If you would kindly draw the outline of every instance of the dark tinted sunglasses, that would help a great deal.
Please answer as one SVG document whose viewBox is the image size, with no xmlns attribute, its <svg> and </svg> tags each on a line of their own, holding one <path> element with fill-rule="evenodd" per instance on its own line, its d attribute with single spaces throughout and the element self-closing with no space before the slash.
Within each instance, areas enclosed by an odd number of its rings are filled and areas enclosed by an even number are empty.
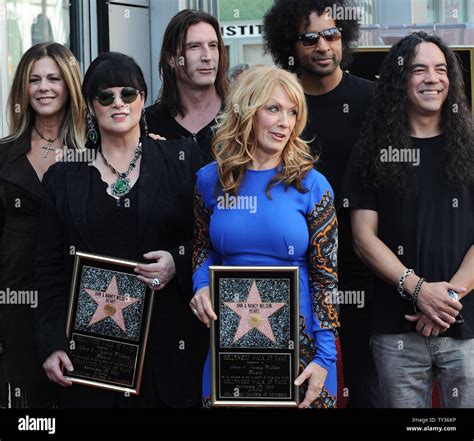
<svg viewBox="0 0 474 441">
<path fill-rule="evenodd" d="M 120 97 L 123 102 L 127 104 L 133 103 L 137 98 L 140 93 L 141 92 L 132 87 L 124 87 L 120 93 Z M 100 105 L 105 106 L 110 106 L 114 102 L 115 96 L 113 92 L 108 90 L 104 90 L 97 93 L 96 99 Z"/>
<path fill-rule="evenodd" d="M 341 30 L 338 28 L 330 28 L 320 32 L 309 32 L 299 35 L 298 39 L 304 47 L 309 47 L 316 46 L 319 42 L 320 37 L 322 37 L 327 41 L 331 42 L 339 40 L 341 37 Z"/>
</svg>

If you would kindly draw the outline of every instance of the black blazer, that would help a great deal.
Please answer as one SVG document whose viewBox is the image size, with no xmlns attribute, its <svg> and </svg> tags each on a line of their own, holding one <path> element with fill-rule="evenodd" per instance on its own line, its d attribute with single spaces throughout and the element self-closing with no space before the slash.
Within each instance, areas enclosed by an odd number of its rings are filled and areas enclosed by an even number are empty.
<svg viewBox="0 0 474 441">
<path fill-rule="evenodd" d="M 166 287 L 156 293 L 150 336 L 145 363 L 153 363 L 152 369 L 157 391 L 162 401 L 171 406 L 185 406 L 194 404 L 199 393 L 200 382 L 192 368 L 193 362 L 193 330 L 202 327 L 192 313 L 188 304 L 192 296 L 192 270 L 191 266 L 193 223 L 193 195 L 196 172 L 202 164 L 191 140 L 165 141 L 154 141 L 146 137 L 142 142 L 142 154 L 138 200 L 138 259 L 144 261 L 143 254 L 156 250 L 167 250 L 173 255 L 177 274 Z M 86 162 L 57 163 L 49 169 L 43 179 L 44 193 L 36 265 L 36 285 L 39 291 L 39 303 L 36 313 L 36 317 L 40 356 L 43 361 L 55 350 L 68 350 L 65 332 L 66 316 L 75 250 L 101 254 L 100 245 L 92 243 L 86 219 L 86 206 L 89 188 L 90 170 Z M 186 350 L 181 346 L 184 340 Z"/>
<path fill-rule="evenodd" d="M 37 235 L 43 191 L 41 183 L 26 155 L 31 148 L 31 129 L 27 131 L 14 141 L 0 142 L 0 291 L 27 291 L 34 292 L 34 269 Z M 44 385 L 49 383 L 37 356 L 36 347 L 32 304 L 0 304 L 0 407 L 7 407 L 6 382 L 22 388 L 21 399 L 12 395 L 12 406 L 46 407 L 51 405 Z"/>
</svg>

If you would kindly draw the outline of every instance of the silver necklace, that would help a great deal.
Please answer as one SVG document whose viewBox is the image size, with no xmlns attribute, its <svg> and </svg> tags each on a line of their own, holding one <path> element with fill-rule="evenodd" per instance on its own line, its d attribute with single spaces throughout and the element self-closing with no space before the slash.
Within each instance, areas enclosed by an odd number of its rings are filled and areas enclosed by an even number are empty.
<svg viewBox="0 0 474 441">
<path fill-rule="evenodd" d="M 131 188 L 130 181 L 128 176 L 135 167 L 138 160 L 142 154 L 142 143 L 140 142 L 135 151 L 133 158 L 128 167 L 127 171 L 123 173 L 118 172 L 113 166 L 109 164 L 103 153 L 101 148 L 99 148 L 99 153 L 104 163 L 118 178 L 110 185 L 112 195 L 120 198 L 125 195 L 129 192 Z"/>
</svg>

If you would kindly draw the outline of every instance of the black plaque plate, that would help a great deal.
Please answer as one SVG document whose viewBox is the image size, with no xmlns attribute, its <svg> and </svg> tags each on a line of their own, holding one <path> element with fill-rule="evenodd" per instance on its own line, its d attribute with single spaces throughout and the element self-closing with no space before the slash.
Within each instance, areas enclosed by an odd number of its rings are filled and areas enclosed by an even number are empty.
<svg viewBox="0 0 474 441">
<path fill-rule="evenodd" d="M 212 387 L 211 400 L 213 406 L 284 406 L 293 407 L 299 404 L 298 388 L 293 384 L 298 374 L 299 355 L 298 346 L 299 290 L 298 267 L 226 267 L 212 266 L 210 270 L 210 286 L 213 306 L 218 318 L 211 326 L 211 357 Z"/>
<path fill-rule="evenodd" d="M 77 383 L 135 394 L 139 393 L 144 358 L 150 323 L 154 292 L 142 282 L 138 280 L 134 272 L 135 262 L 79 252 L 76 254 L 67 322 L 67 334 L 70 345 L 69 355 L 75 371 L 64 374 L 66 378 Z"/>
</svg>

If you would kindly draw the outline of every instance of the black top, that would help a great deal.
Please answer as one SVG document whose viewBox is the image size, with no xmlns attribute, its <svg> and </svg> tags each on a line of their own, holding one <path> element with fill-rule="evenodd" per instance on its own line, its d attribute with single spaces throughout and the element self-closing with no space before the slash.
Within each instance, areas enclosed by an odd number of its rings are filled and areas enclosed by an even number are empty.
<svg viewBox="0 0 474 441">
<path fill-rule="evenodd" d="M 14 387 L 21 386 L 23 396 L 17 397 L 12 393 L 12 406 L 45 407 L 52 404 L 44 394 L 44 384 L 49 382 L 38 360 L 34 335 L 33 308 L 35 304 L 34 270 L 35 252 L 37 241 L 39 220 L 43 190 L 37 175 L 26 155 L 31 148 L 31 131 L 29 130 L 16 140 L 0 143 L 0 291 L 5 297 L 0 304 L 0 407 L 6 407 L 7 402 L 5 382 L 10 382 Z M 20 291 L 31 293 L 26 298 L 28 304 L 15 304 L 15 295 Z M 9 301 L 9 293 L 14 295 Z"/>
<path fill-rule="evenodd" d="M 31 147 L 30 132 L 15 141 L 0 145 L 0 289 L 10 288 L 16 290 L 28 290 L 33 288 L 33 278 L 34 250 L 36 246 L 37 234 L 43 189 L 36 173 L 26 156 Z"/>
<path fill-rule="evenodd" d="M 378 236 L 402 262 L 408 268 L 413 268 L 417 275 L 423 277 L 429 282 L 449 281 L 461 264 L 464 257 L 474 242 L 474 186 L 465 190 L 456 190 L 448 185 L 444 170 L 443 149 L 444 136 L 422 139 L 412 137 L 413 149 L 419 149 L 419 158 L 413 157 L 415 164 L 413 168 L 415 192 L 403 197 L 392 189 L 370 190 L 361 180 L 359 171 L 353 166 L 358 157 L 355 151 L 348 168 L 343 191 L 350 201 L 350 208 L 370 209 L 378 212 Z M 374 285 L 375 296 L 371 318 L 371 334 L 390 334 L 414 331 L 414 325 L 404 319 L 404 314 L 413 314 L 413 308 L 410 302 L 402 299 L 395 287 L 389 285 L 376 277 Z M 462 313 L 465 323 L 452 325 L 448 331 L 439 335 L 460 338 L 474 338 L 474 297 L 472 293 L 461 300 L 463 307 Z"/>
<path fill-rule="evenodd" d="M 148 129 L 149 133 L 157 134 L 164 137 L 169 140 L 188 138 L 191 138 L 198 146 L 205 164 L 212 162 L 214 160 L 211 151 L 213 132 L 212 128 L 217 124 L 215 119 L 210 122 L 197 133 L 192 133 L 178 123 L 174 117 L 169 112 L 161 111 L 155 103 L 145 109 Z"/>
<path fill-rule="evenodd" d="M 358 139 L 363 121 L 374 94 L 374 83 L 347 73 L 344 73 L 341 81 L 338 86 L 328 93 L 321 95 L 306 95 L 308 107 L 308 122 L 303 135 L 304 140 L 313 140 L 310 144 L 312 152 L 320 157 L 315 168 L 326 177 L 334 191 L 336 200 L 339 198 L 339 192 L 346 166 L 353 148 Z M 345 279 L 349 276 L 353 279 L 356 273 L 369 274 L 367 270 L 354 253 L 352 242 L 352 235 L 349 216 L 347 211 L 338 212 L 339 245 L 338 260 L 338 270 L 341 284 L 344 285 Z"/>
<path fill-rule="evenodd" d="M 106 255 L 134 261 L 141 260 L 142 256 L 138 256 L 137 241 L 138 219 L 138 191 L 140 179 L 138 179 L 129 192 L 121 198 L 117 199 L 107 193 L 107 183 L 102 180 L 100 173 L 96 167 L 90 167 L 90 180 L 89 197 L 87 203 L 87 209 L 86 222 L 90 227 L 91 241 L 96 244 L 100 244 L 101 252 Z"/>
</svg>

